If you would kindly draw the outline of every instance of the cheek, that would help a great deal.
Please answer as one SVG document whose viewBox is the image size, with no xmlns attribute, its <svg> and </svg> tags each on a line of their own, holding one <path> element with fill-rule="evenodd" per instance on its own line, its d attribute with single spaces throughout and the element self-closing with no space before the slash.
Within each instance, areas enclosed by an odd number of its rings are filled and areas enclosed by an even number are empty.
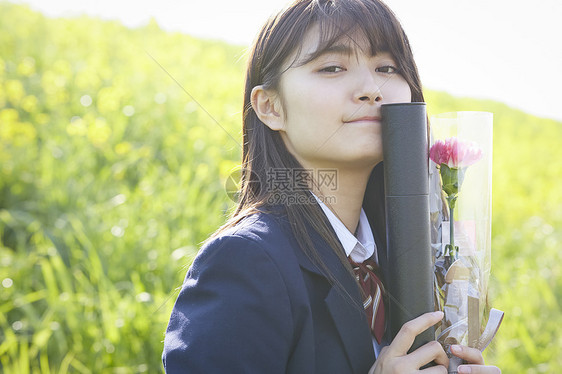
<svg viewBox="0 0 562 374">
<path fill-rule="evenodd" d="M 328 119 L 333 120 L 338 107 L 336 106 L 337 100 L 333 92 L 327 89 L 323 89 L 317 85 L 311 84 L 303 86 L 295 85 L 289 96 L 285 96 L 285 108 L 287 115 L 286 119 L 291 123 L 295 122 L 299 123 L 299 127 L 303 122 L 307 124 L 306 128 L 310 128 L 311 131 L 316 131 L 320 129 L 314 128 L 321 124 L 328 125 Z"/>
<path fill-rule="evenodd" d="M 383 92 L 383 98 L 385 98 L 387 103 L 398 103 L 411 102 L 412 95 L 411 90 L 407 82 L 402 78 L 391 81 L 389 85 L 388 83 L 386 92 Z"/>
</svg>

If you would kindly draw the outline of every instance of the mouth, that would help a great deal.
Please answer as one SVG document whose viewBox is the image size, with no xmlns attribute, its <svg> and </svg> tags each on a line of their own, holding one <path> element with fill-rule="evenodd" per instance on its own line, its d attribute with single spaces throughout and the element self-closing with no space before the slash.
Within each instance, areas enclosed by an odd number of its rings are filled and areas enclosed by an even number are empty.
<svg viewBox="0 0 562 374">
<path fill-rule="evenodd" d="M 350 123 L 369 122 L 380 122 L 380 117 L 376 116 L 366 116 L 358 118 L 357 118 L 346 121 L 344 122 L 346 123 Z"/>
</svg>

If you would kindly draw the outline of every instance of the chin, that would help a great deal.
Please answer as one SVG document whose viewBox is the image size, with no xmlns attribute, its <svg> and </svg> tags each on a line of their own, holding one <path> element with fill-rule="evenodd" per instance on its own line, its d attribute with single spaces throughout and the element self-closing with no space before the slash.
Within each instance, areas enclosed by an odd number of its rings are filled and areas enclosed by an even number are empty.
<svg viewBox="0 0 562 374">
<path fill-rule="evenodd" d="M 346 167 L 352 169 L 359 169 L 372 170 L 372 168 L 382 161 L 382 151 L 381 153 L 372 154 L 374 153 L 357 155 L 354 157 L 350 158 L 343 162 L 342 162 L 341 158 L 338 163 L 343 164 L 342 167 Z"/>
</svg>

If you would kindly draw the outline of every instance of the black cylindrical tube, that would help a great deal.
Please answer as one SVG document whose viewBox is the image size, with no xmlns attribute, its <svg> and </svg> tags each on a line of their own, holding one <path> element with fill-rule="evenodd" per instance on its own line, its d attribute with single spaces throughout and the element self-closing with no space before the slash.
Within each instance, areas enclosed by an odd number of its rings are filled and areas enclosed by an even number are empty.
<svg viewBox="0 0 562 374">
<path fill-rule="evenodd" d="M 433 286 L 433 270 L 430 239 L 427 120 L 425 103 L 382 104 L 381 109 L 386 217 L 388 276 L 386 280 L 389 297 L 389 323 L 391 338 L 394 338 L 404 323 L 425 313 L 434 311 Z M 414 350 L 426 343 L 435 339 L 434 329 L 430 328 L 417 337 L 410 351 Z"/>
</svg>

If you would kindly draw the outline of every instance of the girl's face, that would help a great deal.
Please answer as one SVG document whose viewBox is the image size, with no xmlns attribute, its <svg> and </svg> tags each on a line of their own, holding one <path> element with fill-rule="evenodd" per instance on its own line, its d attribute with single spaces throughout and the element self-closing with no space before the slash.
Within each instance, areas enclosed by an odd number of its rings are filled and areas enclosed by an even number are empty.
<svg viewBox="0 0 562 374">
<path fill-rule="evenodd" d="M 282 123 L 281 136 L 288 149 L 305 168 L 372 168 L 382 160 L 382 149 L 380 112 L 381 104 L 411 102 L 411 91 L 409 85 L 397 69 L 393 58 L 387 51 L 371 55 L 369 45 L 366 39 L 359 35 L 352 39 L 338 42 L 313 60 L 304 64 L 300 63 L 317 50 L 319 35 L 318 27 L 313 27 L 306 35 L 301 51 L 293 65 L 281 75 L 279 92 L 280 100 L 280 116 Z"/>
</svg>

